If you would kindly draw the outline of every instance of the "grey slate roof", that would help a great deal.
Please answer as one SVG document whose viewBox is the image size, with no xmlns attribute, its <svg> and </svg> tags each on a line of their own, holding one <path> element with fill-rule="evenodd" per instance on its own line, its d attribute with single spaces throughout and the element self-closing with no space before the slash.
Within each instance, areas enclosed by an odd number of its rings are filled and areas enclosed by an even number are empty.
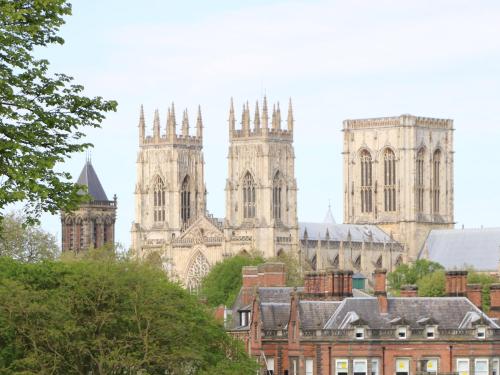
<svg viewBox="0 0 500 375">
<path fill-rule="evenodd" d="M 108 199 L 93 167 L 90 161 L 87 161 L 81 172 L 79 177 L 77 181 L 77 184 L 86 186 L 89 194 L 92 196 L 93 200 L 98 201 L 108 201 Z"/>
<path fill-rule="evenodd" d="M 462 229 L 432 230 L 429 234 L 419 254 L 419 258 L 423 258 L 438 262 L 443 265 L 446 269 L 461 269 L 465 265 L 470 266 L 479 271 L 498 271 L 500 258 L 500 228 L 485 228 L 483 229 Z"/>
<path fill-rule="evenodd" d="M 288 322 L 290 314 L 290 303 L 278 303 L 274 302 L 270 303 L 260 303 L 261 317 L 264 329 L 280 329 L 285 328 Z"/>
<path fill-rule="evenodd" d="M 334 314 L 337 309 L 342 303 L 339 301 L 300 301 L 299 308 L 300 323 L 302 329 L 322 329 L 325 325 L 329 318 Z"/>
<path fill-rule="evenodd" d="M 351 241 L 356 242 L 370 242 L 372 241 L 376 243 L 395 243 L 395 241 L 385 232 L 375 225 L 351 224 L 320 223 L 306 222 L 299 222 L 299 234 L 301 239 L 304 239 L 306 230 L 308 239 L 313 240 L 325 240 L 327 236 L 327 230 L 330 241 L 348 241 L 350 236 Z"/>
</svg>

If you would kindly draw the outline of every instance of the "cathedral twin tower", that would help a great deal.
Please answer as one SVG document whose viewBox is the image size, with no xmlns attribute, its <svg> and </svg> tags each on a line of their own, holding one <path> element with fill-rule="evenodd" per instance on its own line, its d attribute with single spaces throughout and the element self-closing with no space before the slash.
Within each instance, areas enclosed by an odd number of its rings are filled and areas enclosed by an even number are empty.
<svg viewBox="0 0 500 375">
<path fill-rule="evenodd" d="M 213 264 L 227 256 L 258 250 L 266 257 L 276 256 L 280 252 L 296 252 L 298 242 L 297 189 L 294 171 L 293 132 L 293 113 L 290 101 L 286 123 L 286 129 L 282 128 L 281 110 L 278 104 L 274 105 L 270 116 L 266 97 L 264 98 L 261 111 L 257 102 L 252 120 L 248 103 L 242 106 L 241 127 L 236 128 L 236 117 L 232 100 L 229 113 L 229 130 L 228 175 L 226 183 L 226 219 L 213 218 L 206 210 L 206 189 L 204 180 L 203 137 L 203 126 L 200 108 L 197 115 L 195 135 L 190 135 L 187 109 L 183 112 L 181 130 L 178 134 L 174 104 L 168 110 L 165 132 L 161 131 L 159 112 L 155 111 L 153 123 L 153 135 L 146 135 L 146 126 L 142 107 L 139 122 L 139 151 L 137 161 L 137 183 L 135 189 L 135 221 L 132 227 L 132 246 L 139 257 L 157 257 L 171 277 L 179 278 L 189 289 L 196 289 L 201 279 Z"/>
</svg>

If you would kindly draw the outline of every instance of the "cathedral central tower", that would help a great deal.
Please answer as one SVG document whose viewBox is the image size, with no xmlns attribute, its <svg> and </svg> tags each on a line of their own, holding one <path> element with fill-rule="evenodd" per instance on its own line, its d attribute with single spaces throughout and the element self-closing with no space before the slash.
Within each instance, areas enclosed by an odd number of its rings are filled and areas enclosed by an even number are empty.
<svg viewBox="0 0 500 375">
<path fill-rule="evenodd" d="M 297 251 L 298 235 L 297 204 L 297 186 L 294 173 L 293 129 L 294 121 L 291 100 L 289 104 L 286 130 L 281 127 L 281 113 L 279 103 L 273 106 L 271 118 L 269 118 L 267 100 L 264 96 L 261 114 L 258 101 L 254 109 L 253 122 L 248 103 L 243 105 L 240 129 L 236 129 L 236 120 L 232 99 L 229 116 L 229 135 L 230 143 L 228 155 L 228 176 L 226 184 L 226 207 L 225 234 L 231 243 L 232 252 L 255 250 L 261 251 L 265 257 L 277 256 L 282 252 Z"/>
</svg>

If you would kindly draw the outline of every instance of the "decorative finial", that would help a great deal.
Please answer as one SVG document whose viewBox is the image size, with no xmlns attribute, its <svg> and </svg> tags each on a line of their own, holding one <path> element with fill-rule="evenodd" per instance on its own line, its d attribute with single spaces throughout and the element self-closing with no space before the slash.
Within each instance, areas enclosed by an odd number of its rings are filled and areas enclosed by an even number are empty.
<svg viewBox="0 0 500 375">
<path fill-rule="evenodd" d="M 289 99 L 288 115 L 287 122 L 287 127 L 289 132 L 291 132 L 293 131 L 294 123 L 293 112 L 292 105 L 292 101 L 290 97 Z"/>
<path fill-rule="evenodd" d="M 234 110 L 233 99 L 231 96 L 230 104 L 229 117 L 228 122 L 229 120 L 229 136 L 231 140 L 233 133 L 235 130 L 235 115 Z"/>
<path fill-rule="evenodd" d="M 265 95 L 263 100 L 262 119 L 262 125 L 264 129 L 268 129 L 268 111 L 267 98 Z"/>
<path fill-rule="evenodd" d="M 276 107 L 273 103 L 272 121 L 272 128 L 274 131 L 277 127 L 276 122 Z"/>
<path fill-rule="evenodd" d="M 138 126 L 139 128 L 139 137 L 141 144 L 145 137 L 145 119 L 143 106 L 141 103 L 140 110 L 140 117 Z"/>
<path fill-rule="evenodd" d="M 199 104 L 198 108 L 197 121 L 196 123 L 197 135 L 198 138 L 202 138 L 203 131 L 203 127 L 201 111 L 201 107 Z"/>
<path fill-rule="evenodd" d="M 183 113 L 182 128 L 182 134 L 184 137 L 188 137 L 189 135 L 189 125 L 188 112 L 186 108 Z"/>
<path fill-rule="evenodd" d="M 281 115 L 279 102 L 277 102 L 276 113 L 276 128 L 277 130 L 281 129 Z"/>
<path fill-rule="evenodd" d="M 160 133 L 160 126 L 159 113 L 158 109 L 156 109 L 154 114 L 153 131 L 153 135 L 155 139 L 159 139 Z"/>
<path fill-rule="evenodd" d="M 254 129 L 256 130 L 260 129 L 260 120 L 259 105 L 257 100 L 256 104 L 254 118 Z"/>
</svg>

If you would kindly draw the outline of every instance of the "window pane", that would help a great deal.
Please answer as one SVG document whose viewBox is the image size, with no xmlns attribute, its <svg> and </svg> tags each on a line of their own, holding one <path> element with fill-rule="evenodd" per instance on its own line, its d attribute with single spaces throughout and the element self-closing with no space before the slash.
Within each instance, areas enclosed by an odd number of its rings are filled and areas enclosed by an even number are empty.
<svg viewBox="0 0 500 375">
<path fill-rule="evenodd" d="M 306 375 L 313 375 L 313 359 L 306 359 L 305 363 Z"/>
</svg>

